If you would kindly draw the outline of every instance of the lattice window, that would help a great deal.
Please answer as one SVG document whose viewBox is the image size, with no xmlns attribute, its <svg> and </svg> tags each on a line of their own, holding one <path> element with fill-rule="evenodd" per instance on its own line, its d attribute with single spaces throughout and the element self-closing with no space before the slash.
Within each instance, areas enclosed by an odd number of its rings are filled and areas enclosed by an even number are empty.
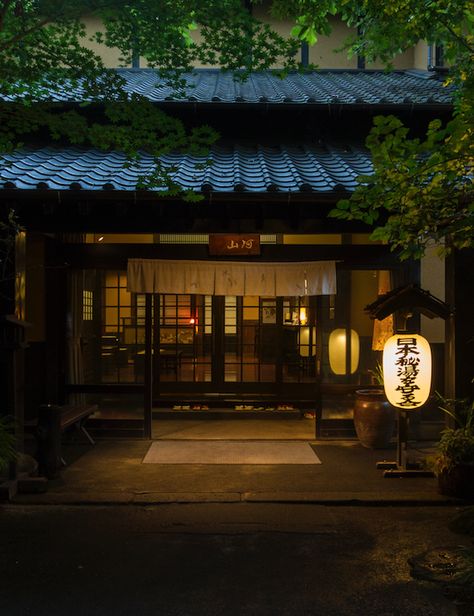
<svg viewBox="0 0 474 616">
<path fill-rule="evenodd" d="M 83 321 L 93 321 L 93 292 L 89 290 L 83 290 Z"/>
</svg>

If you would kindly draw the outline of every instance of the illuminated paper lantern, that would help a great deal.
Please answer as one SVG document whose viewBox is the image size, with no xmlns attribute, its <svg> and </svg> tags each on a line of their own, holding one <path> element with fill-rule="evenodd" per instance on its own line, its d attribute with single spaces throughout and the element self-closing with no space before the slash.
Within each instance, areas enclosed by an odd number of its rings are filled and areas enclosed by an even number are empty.
<svg viewBox="0 0 474 616">
<path fill-rule="evenodd" d="M 332 331 L 329 337 L 329 360 L 331 371 L 337 375 L 343 375 L 347 374 L 346 369 L 346 341 L 347 329 L 339 328 Z M 350 368 L 351 374 L 356 372 L 359 362 L 359 337 L 356 331 L 350 329 L 351 343 L 351 353 Z"/>
<path fill-rule="evenodd" d="M 425 338 L 417 334 L 397 334 L 388 339 L 384 347 L 383 356 L 383 365 L 384 387 L 387 398 L 392 405 L 403 410 L 416 410 L 426 402 L 430 394 L 432 366 L 430 345 Z"/>
</svg>

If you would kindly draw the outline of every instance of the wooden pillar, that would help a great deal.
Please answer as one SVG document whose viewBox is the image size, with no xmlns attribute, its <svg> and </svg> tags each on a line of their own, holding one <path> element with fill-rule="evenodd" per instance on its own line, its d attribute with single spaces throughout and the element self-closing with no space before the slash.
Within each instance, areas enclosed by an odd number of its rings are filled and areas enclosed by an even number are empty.
<svg viewBox="0 0 474 616">
<path fill-rule="evenodd" d="M 445 286 L 446 302 L 450 308 L 451 313 L 445 323 L 445 390 L 444 394 L 446 398 L 454 399 L 456 395 L 456 364 L 455 341 L 455 336 L 456 332 L 454 311 L 455 307 L 455 280 L 454 255 L 451 255 L 446 258 L 445 269 Z"/>
<path fill-rule="evenodd" d="M 451 274 L 451 283 L 454 287 L 449 291 L 454 300 L 448 304 L 455 309 L 452 321 L 449 325 L 452 349 L 451 353 L 455 356 L 454 377 L 454 382 L 451 386 L 456 398 L 472 398 L 474 394 L 474 385 L 472 381 L 474 374 L 474 326 L 472 294 L 474 286 L 474 249 L 462 249 L 454 252 L 452 257 Z"/>
<path fill-rule="evenodd" d="M 147 440 L 152 438 L 152 416 L 153 394 L 153 343 L 152 320 L 153 298 L 148 292 L 145 296 L 145 350 L 144 373 L 144 436 Z"/>
<path fill-rule="evenodd" d="M 12 417 L 15 425 L 16 447 L 17 451 L 23 451 L 24 447 L 24 349 L 26 345 L 25 335 L 25 252 L 26 233 L 20 230 L 10 210 L 1 208 L 0 216 L 4 226 L 0 254 L 0 390 L 3 394 L 0 415 Z M 12 462 L 9 474 L 11 480 L 16 478 L 16 464 Z"/>
<path fill-rule="evenodd" d="M 46 341 L 45 354 L 45 365 L 44 369 L 46 402 L 52 404 L 65 404 L 66 360 L 66 315 L 67 293 L 67 270 L 60 253 L 61 243 L 55 239 L 51 239 L 46 243 L 45 272 L 45 292 L 46 296 L 45 321 L 45 337 Z"/>
</svg>

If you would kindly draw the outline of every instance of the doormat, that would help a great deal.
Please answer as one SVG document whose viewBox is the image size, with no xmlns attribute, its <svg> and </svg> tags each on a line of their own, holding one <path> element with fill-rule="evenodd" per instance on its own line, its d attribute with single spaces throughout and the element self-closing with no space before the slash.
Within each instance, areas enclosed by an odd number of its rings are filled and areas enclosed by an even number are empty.
<svg viewBox="0 0 474 616">
<path fill-rule="evenodd" d="M 153 442 L 143 460 L 143 464 L 226 464 L 241 465 L 245 464 L 260 465 L 321 464 L 320 460 L 308 442 L 272 441 L 162 441 Z"/>
</svg>

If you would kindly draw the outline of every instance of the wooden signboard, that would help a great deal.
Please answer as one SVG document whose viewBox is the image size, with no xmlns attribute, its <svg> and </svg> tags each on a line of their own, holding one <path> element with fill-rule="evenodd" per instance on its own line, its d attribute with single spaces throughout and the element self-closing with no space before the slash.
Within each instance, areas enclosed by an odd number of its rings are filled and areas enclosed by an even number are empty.
<svg viewBox="0 0 474 616">
<path fill-rule="evenodd" d="M 211 234 L 209 237 L 209 254 L 213 256 L 254 255 L 260 255 L 260 238 L 259 234 Z"/>
</svg>

